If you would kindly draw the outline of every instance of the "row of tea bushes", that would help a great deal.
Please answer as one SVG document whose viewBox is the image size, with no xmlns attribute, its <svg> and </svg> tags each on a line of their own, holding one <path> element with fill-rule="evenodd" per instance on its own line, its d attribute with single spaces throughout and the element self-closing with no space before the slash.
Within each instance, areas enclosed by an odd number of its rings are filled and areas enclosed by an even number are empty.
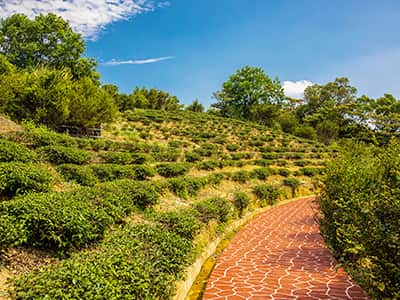
<svg viewBox="0 0 400 300">
<path fill-rule="evenodd" d="M 11 246 L 23 245 L 51 249 L 61 252 L 76 248 L 80 248 L 101 238 L 106 228 L 110 225 L 119 222 L 132 211 L 136 209 L 144 209 L 158 203 L 159 195 L 156 186 L 147 182 L 138 182 L 127 180 L 122 180 L 99 185 L 92 188 L 81 188 L 68 192 L 54 192 L 38 194 L 30 194 L 16 198 L 10 201 L 0 202 L 0 248 L 3 250 Z M 17 232 L 12 228 L 18 228 Z"/>
</svg>

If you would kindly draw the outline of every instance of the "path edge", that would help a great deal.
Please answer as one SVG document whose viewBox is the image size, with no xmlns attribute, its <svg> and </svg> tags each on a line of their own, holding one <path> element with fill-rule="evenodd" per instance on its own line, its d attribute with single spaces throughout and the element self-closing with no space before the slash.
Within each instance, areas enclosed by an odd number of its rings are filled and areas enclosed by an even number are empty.
<svg viewBox="0 0 400 300">
<path fill-rule="evenodd" d="M 176 291 L 175 296 L 171 299 L 176 300 L 185 300 L 189 294 L 201 271 L 203 266 L 210 257 L 216 252 L 218 245 L 226 239 L 230 235 L 242 227 L 246 225 L 255 218 L 265 212 L 272 208 L 290 203 L 304 199 L 314 198 L 315 199 L 318 195 L 309 195 L 300 197 L 283 200 L 277 203 L 276 205 L 259 208 L 247 214 L 240 219 L 237 220 L 228 225 L 222 234 L 218 237 L 210 241 L 201 253 L 191 265 L 186 269 L 184 277 L 186 279 L 179 281 L 176 285 Z M 235 236 L 233 235 L 231 239 Z M 226 247 L 230 244 L 228 243 Z M 220 252 L 222 253 L 224 249 Z M 215 266 L 216 260 L 214 264 Z"/>
</svg>

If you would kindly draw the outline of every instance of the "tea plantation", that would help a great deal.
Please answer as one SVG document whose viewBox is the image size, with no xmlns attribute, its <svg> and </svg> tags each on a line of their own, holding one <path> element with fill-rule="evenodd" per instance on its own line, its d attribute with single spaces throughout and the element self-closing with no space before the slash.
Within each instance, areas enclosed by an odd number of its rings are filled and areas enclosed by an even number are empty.
<svg viewBox="0 0 400 300">
<path fill-rule="evenodd" d="M 33 249 L 49 255 L 53 258 L 39 268 L 34 267 L 24 268 L 24 272 L 15 272 L 7 288 L 7 296 L 17 299 L 168 299 L 173 297 L 176 283 L 185 277 L 185 270 L 196 258 L 208 242 L 222 233 L 228 224 L 257 208 L 274 204 L 278 201 L 298 196 L 313 194 L 318 187 L 318 176 L 324 172 L 326 161 L 336 153 L 317 142 L 279 133 L 260 125 L 214 116 L 210 114 L 181 111 L 137 110 L 124 112 L 116 122 L 106 126 L 102 139 L 78 138 L 53 132 L 45 128 L 28 126 L 24 131 L 3 133 L 0 140 L 0 244 L 2 271 L 14 263 L 11 252 L 28 252 Z M 23 260 L 17 264 L 25 265 Z"/>
</svg>

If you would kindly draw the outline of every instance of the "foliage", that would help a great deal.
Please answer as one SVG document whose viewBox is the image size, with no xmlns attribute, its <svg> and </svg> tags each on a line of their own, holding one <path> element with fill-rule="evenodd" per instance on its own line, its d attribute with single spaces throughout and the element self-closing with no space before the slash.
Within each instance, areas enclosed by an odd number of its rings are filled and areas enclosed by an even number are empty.
<svg viewBox="0 0 400 300">
<path fill-rule="evenodd" d="M 191 104 L 184 109 L 187 110 L 195 112 L 204 112 L 204 106 L 196 99 L 191 103 L 193 104 Z"/>
<path fill-rule="evenodd" d="M 98 179 L 94 174 L 93 170 L 90 167 L 86 166 L 81 166 L 73 164 L 63 164 L 58 166 L 57 167 L 57 171 L 68 181 L 73 181 L 81 185 L 86 186 L 91 186 L 95 185 L 98 181 Z"/>
<path fill-rule="evenodd" d="M 142 225 L 128 225 L 109 235 L 97 250 L 73 255 L 71 259 L 65 260 L 54 268 L 49 267 L 34 273 L 29 274 L 16 281 L 16 294 L 18 299 L 38 299 L 42 298 L 61 299 L 168 299 L 173 296 L 175 283 L 182 275 L 184 270 L 188 263 L 192 247 L 190 241 L 159 226 L 140 224 Z"/>
<path fill-rule="evenodd" d="M 186 174 L 189 170 L 191 166 L 190 164 L 186 163 L 164 163 L 156 166 L 157 171 L 161 176 L 169 178 L 169 177 L 173 177 L 180 176 Z"/>
<path fill-rule="evenodd" d="M 44 146 L 46 147 L 39 148 L 38 151 L 43 158 L 51 163 L 56 164 L 66 164 L 64 163 L 72 164 L 76 164 L 81 165 L 89 162 L 92 157 L 90 152 L 83 150 L 75 148 L 62 146 Z"/>
<path fill-rule="evenodd" d="M 279 188 L 275 186 L 268 184 L 260 184 L 262 185 L 258 185 L 253 188 L 253 192 L 260 201 L 262 206 L 266 204 L 271 205 L 275 204 L 279 197 L 281 192 Z"/>
<path fill-rule="evenodd" d="M 24 194 L 31 192 L 45 192 L 50 190 L 52 186 L 53 177 L 51 173 L 45 168 L 43 166 L 18 162 L 13 162 L 9 163 L 0 163 L 0 197 L 11 197 Z"/>
<path fill-rule="evenodd" d="M 222 223 L 227 222 L 230 215 L 232 206 L 230 202 L 223 198 L 216 197 L 194 204 L 194 208 L 198 211 L 200 215 L 200 219 L 203 223 L 207 223 L 211 220 L 216 220 Z"/>
<path fill-rule="evenodd" d="M 175 178 L 172 178 L 168 180 L 168 188 L 175 194 L 180 197 L 185 198 L 196 196 L 202 187 L 203 187 L 208 183 L 209 179 L 208 177 L 202 177 L 198 178 L 194 177 L 179 177 Z"/>
<path fill-rule="evenodd" d="M 373 297 L 379 299 L 395 299 L 400 297 L 400 284 L 399 280 L 400 268 L 400 237 L 399 233 L 400 223 L 400 188 L 400 156 L 400 147 L 398 143 L 394 143 L 383 149 L 352 144 L 347 147 L 346 151 L 329 164 L 324 181 L 323 193 L 319 201 L 321 213 L 321 228 L 325 238 L 337 257 L 348 265 L 352 274 Z"/>
<path fill-rule="evenodd" d="M 68 68 L 75 78 L 87 76 L 97 79 L 99 75 L 93 70 L 96 65 L 94 60 L 81 57 L 85 50 L 85 43 L 80 34 L 73 32 L 69 24 L 60 17 L 50 13 L 47 15 L 39 15 L 31 20 L 27 16 L 20 14 L 15 14 L 0 21 L 0 54 L 4 54 L 9 61 L 21 69 L 30 68 L 34 68 L 38 66 L 46 66 L 58 69 Z"/>
<path fill-rule="evenodd" d="M 0 140 L 0 162 L 32 162 L 38 159 L 36 153 L 25 147 L 16 143 L 9 141 L 4 140 Z"/>
<path fill-rule="evenodd" d="M 239 213 L 239 217 L 242 217 L 243 213 L 244 210 L 248 207 L 250 203 L 250 199 L 248 195 L 244 192 L 235 192 L 234 195 L 234 199 L 233 203 Z"/>
<path fill-rule="evenodd" d="M 294 198 L 296 196 L 296 192 L 298 189 L 300 185 L 300 181 L 296 178 L 292 177 L 293 178 L 285 178 L 283 181 L 283 185 L 287 186 L 291 188 L 292 197 Z"/>
<path fill-rule="evenodd" d="M 271 80 L 264 72 L 261 68 L 246 66 L 230 76 L 229 80 L 223 84 L 221 91 L 214 93 L 214 97 L 219 101 L 211 106 L 220 110 L 221 116 L 237 118 L 248 120 L 253 119 L 253 110 L 256 105 L 273 104 L 280 104 L 284 98 L 283 90 L 280 83 L 277 79 Z"/>
</svg>

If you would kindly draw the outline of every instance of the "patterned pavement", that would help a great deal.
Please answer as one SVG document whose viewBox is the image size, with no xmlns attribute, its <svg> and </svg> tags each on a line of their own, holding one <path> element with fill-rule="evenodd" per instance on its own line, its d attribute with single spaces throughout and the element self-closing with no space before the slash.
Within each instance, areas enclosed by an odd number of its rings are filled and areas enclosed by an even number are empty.
<svg viewBox="0 0 400 300">
<path fill-rule="evenodd" d="M 316 213 L 315 209 L 314 198 L 306 198 L 272 208 L 254 219 L 239 232 L 218 259 L 217 263 L 209 279 L 203 299 L 212 300 L 233 299 L 365 299 L 369 299 L 364 292 L 347 274 L 342 268 L 336 268 L 337 263 L 325 245 L 322 237 L 319 232 L 319 226 L 315 217 Z"/>
</svg>

